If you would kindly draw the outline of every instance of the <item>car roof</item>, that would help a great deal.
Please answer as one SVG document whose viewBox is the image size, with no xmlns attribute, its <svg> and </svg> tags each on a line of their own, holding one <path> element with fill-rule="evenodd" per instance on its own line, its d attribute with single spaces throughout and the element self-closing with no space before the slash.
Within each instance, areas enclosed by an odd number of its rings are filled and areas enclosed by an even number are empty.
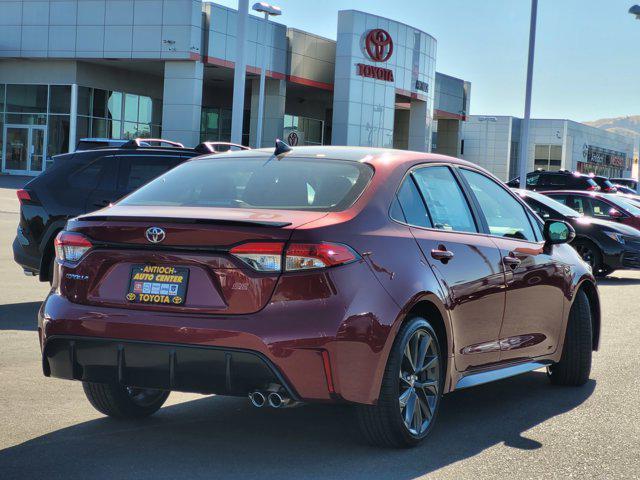
<svg viewBox="0 0 640 480">
<path fill-rule="evenodd" d="M 476 164 L 457 158 L 439 154 L 385 148 L 365 147 L 332 146 L 306 146 L 302 147 L 292 147 L 287 156 L 314 158 L 330 160 L 343 160 L 368 163 L 377 168 L 387 169 L 396 167 L 403 164 L 410 165 L 421 163 L 442 163 L 462 165 L 471 167 L 475 169 L 484 170 Z M 267 158 L 272 157 L 274 153 L 274 148 L 262 148 L 252 150 L 228 152 L 200 156 L 197 160 L 203 159 L 246 158 L 262 157 Z"/>
<path fill-rule="evenodd" d="M 563 194 L 575 194 L 595 196 L 598 195 L 611 195 L 600 191 L 580 190 L 572 190 L 560 189 L 558 190 L 550 190 L 544 191 L 545 195 L 552 193 Z"/>
</svg>

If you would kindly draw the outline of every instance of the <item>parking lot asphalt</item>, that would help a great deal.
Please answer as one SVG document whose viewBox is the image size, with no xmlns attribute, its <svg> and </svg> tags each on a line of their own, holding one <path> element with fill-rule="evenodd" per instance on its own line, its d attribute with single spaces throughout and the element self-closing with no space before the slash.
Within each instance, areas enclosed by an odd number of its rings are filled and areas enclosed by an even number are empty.
<svg viewBox="0 0 640 480">
<path fill-rule="evenodd" d="M 440 417 L 429 441 L 413 450 L 385 450 L 360 444 L 350 407 L 312 406 L 284 410 L 254 409 L 243 399 L 173 393 L 164 407 L 150 419 L 130 422 L 116 421 L 100 415 L 86 401 L 80 383 L 43 377 L 36 331 L 36 314 L 49 286 L 24 275 L 12 258 L 11 246 L 18 220 L 18 203 L 14 192 L 24 180 L 0 175 L 0 479 L 19 478 L 145 479 L 248 478 L 263 480 L 289 478 L 347 479 L 482 478 L 640 478 L 640 321 L 637 310 L 640 299 L 640 272 L 621 271 L 600 282 L 603 314 L 602 349 L 595 354 L 591 380 L 582 388 L 552 387 L 543 372 L 534 372 L 503 381 L 453 393 L 444 398 Z"/>
</svg>

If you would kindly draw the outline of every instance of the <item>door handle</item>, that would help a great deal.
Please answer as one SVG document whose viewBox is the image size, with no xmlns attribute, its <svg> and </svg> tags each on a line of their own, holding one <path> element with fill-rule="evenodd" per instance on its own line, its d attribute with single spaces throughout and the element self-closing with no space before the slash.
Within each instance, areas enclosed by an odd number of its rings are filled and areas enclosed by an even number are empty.
<svg viewBox="0 0 640 480">
<path fill-rule="evenodd" d="M 514 269 L 516 268 L 520 265 L 521 261 L 520 259 L 514 256 L 510 255 L 503 257 L 503 261 L 505 265 L 511 267 L 509 268 Z"/>
<path fill-rule="evenodd" d="M 440 261 L 445 264 L 452 259 L 453 259 L 454 255 L 451 251 L 447 250 L 443 245 L 440 245 L 438 249 L 431 249 L 431 256 L 432 258 Z"/>
<path fill-rule="evenodd" d="M 111 203 L 107 200 L 101 200 L 103 201 L 98 201 L 94 203 L 93 202 L 93 206 L 98 207 L 105 207 L 109 205 Z"/>
</svg>

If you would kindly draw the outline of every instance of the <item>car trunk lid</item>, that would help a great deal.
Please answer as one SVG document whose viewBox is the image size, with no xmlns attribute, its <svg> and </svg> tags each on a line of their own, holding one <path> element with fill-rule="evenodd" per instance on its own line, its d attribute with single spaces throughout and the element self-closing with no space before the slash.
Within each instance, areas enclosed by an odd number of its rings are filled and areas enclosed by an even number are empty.
<svg viewBox="0 0 640 480">
<path fill-rule="evenodd" d="M 247 242 L 286 243 L 295 228 L 325 216 L 324 212 L 234 209 L 199 207 L 113 207 L 82 216 L 70 222 L 67 229 L 89 237 L 93 247 L 77 265 L 64 263 L 62 267 L 61 293 L 76 303 L 135 309 L 160 310 L 213 314 L 246 314 L 261 310 L 269 300 L 281 272 L 257 272 L 228 252 L 232 247 Z M 134 288 L 138 288 L 140 294 L 161 295 L 170 288 L 186 290 L 180 302 L 151 303 L 143 302 L 138 294 L 134 300 L 128 297 L 134 293 Z M 163 283 L 171 284 L 176 277 L 139 276 L 145 267 L 162 267 L 176 270 L 161 270 L 160 273 L 184 275 L 185 289 L 178 287 L 163 287 Z M 163 235 L 147 235 L 148 229 L 162 229 Z"/>
</svg>

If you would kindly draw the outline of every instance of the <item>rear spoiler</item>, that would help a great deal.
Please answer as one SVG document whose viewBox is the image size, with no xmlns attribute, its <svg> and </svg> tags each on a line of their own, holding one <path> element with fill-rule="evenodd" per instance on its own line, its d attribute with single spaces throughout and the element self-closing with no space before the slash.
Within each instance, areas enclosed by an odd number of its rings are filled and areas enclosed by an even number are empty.
<svg viewBox="0 0 640 480">
<path fill-rule="evenodd" d="M 217 219 L 188 218 L 180 217 L 168 217 L 122 216 L 97 215 L 93 216 L 92 215 L 75 217 L 77 221 L 98 222 L 108 222 L 112 221 L 127 222 L 180 223 L 185 224 L 237 225 L 238 226 L 256 226 L 282 228 L 293 224 L 290 222 L 283 222 L 260 220 L 249 220 Z"/>
</svg>

